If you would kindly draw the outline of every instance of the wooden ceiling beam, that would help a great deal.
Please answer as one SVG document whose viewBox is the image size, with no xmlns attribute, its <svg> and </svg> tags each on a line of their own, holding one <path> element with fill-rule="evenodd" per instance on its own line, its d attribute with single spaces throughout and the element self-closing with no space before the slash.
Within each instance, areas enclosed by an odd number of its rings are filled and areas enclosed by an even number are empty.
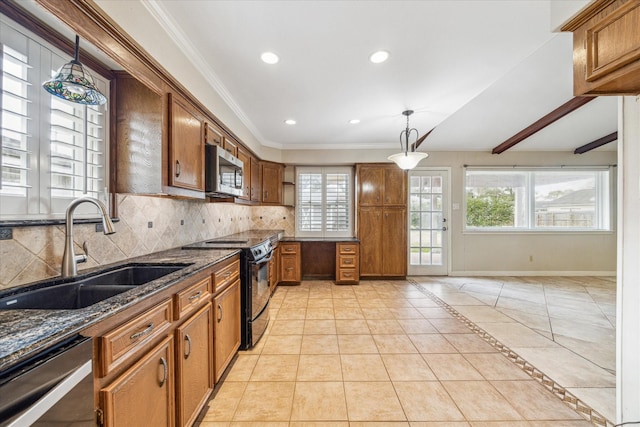
<svg viewBox="0 0 640 427">
<path fill-rule="evenodd" d="M 609 143 L 618 140 L 618 133 L 617 131 L 598 139 L 584 145 L 575 149 L 574 154 L 582 154 Z"/>
<path fill-rule="evenodd" d="M 524 129 L 494 148 L 493 147 L 492 154 L 500 154 L 507 150 L 544 128 L 596 98 L 597 97 L 574 97 L 569 101 L 562 105 Z"/>
</svg>

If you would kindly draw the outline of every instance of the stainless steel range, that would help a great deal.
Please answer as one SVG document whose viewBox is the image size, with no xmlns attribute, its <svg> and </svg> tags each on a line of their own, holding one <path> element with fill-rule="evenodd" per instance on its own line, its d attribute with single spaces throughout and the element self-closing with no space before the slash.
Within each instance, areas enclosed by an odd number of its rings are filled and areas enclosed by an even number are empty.
<svg viewBox="0 0 640 427">
<path fill-rule="evenodd" d="M 270 297 L 269 280 L 269 262 L 273 254 L 273 247 L 269 239 L 263 240 L 249 237 L 237 238 L 225 237 L 201 242 L 182 247 L 186 249 L 241 249 L 241 349 L 248 349 L 253 347 L 264 333 L 269 321 L 269 301 Z"/>
</svg>

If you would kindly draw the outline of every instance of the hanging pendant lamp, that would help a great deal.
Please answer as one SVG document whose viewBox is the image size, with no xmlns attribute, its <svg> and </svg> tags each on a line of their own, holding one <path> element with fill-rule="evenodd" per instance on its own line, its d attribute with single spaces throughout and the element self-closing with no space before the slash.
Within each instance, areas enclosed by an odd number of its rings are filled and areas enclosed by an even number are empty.
<svg viewBox="0 0 640 427">
<path fill-rule="evenodd" d="M 428 153 L 421 152 L 409 151 L 410 144 L 409 140 L 411 133 L 415 132 L 416 143 L 419 135 L 417 129 L 409 127 L 409 116 L 413 114 L 414 110 L 406 110 L 401 113 L 406 116 L 407 120 L 406 129 L 401 132 L 400 137 L 401 152 L 388 157 L 388 159 L 396 163 L 401 169 L 406 170 L 415 168 L 421 160 L 428 157 Z"/>
<path fill-rule="evenodd" d="M 54 78 L 43 83 L 43 87 L 48 92 L 58 97 L 72 102 L 90 105 L 102 105 L 106 103 L 107 99 L 96 87 L 92 76 L 79 61 L 79 36 L 76 35 L 75 50 L 74 59 L 61 67 L 56 74 Z"/>
</svg>

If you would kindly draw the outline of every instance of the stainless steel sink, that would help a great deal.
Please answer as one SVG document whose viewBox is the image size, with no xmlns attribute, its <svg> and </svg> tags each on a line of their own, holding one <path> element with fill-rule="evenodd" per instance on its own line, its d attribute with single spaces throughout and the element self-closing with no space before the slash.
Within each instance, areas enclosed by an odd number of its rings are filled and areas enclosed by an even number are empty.
<svg viewBox="0 0 640 427">
<path fill-rule="evenodd" d="M 77 309 L 84 308 L 141 285 L 145 284 L 188 266 L 192 264 L 129 264 L 116 269 L 84 277 L 76 278 L 59 283 L 61 279 L 53 279 L 48 285 L 46 282 L 37 288 L 0 298 L 0 310 L 19 309 Z"/>
</svg>

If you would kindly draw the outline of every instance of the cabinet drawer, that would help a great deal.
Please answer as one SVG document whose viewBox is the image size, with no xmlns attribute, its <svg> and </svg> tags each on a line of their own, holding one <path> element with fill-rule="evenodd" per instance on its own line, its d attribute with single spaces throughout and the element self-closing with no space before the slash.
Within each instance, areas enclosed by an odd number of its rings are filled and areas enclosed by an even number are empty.
<svg viewBox="0 0 640 427">
<path fill-rule="evenodd" d="M 298 244 L 300 243 L 281 243 L 281 253 L 282 255 L 293 254 L 298 254 L 300 245 Z"/>
<path fill-rule="evenodd" d="M 356 255 L 340 255 L 339 258 L 339 267 L 342 268 L 354 268 L 356 265 L 357 259 Z"/>
<path fill-rule="evenodd" d="M 101 376 L 105 376 L 118 366 L 127 360 L 127 358 L 144 348 L 156 337 L 162 334 L 170 328 L 172 319 L 172 305 L 171 300 L 167 300 L 132 319 L 115 329 L 100 337 L 98 341 L 100 346 L 100 372 Z"/>
<path fill-rule="evenodd" d="M 338 276 L 337 281 L 342 282 L 357 282 L 358 280 L 357 274 L 355 269 L 342 269 L 342 268 L 338 270 Z"/>
<path fill-rule="evenodd" d="M 235 281 L 239 276 L 239 267 L 240 263 L 238 259 L 227 266 L 213 273 L 214 279 L 214 293 L 216 293 Z"/>
<path fill-rule="evenodd" d="M 174 297 L 175 305 L 174 320 L 178 320 L 194 310 L 211 297 L 211 278 L 209 277 L 203 279 L 184 290 L 178 293 Z"/>
<path fill-rule="evenodd" d="M 339 244 L 338 245 L 338 251 L 340 255 L 356 254 L 357 252 L 358 245 L 356 244 L 347 244 L 341 243 Z"/>
</svg>

